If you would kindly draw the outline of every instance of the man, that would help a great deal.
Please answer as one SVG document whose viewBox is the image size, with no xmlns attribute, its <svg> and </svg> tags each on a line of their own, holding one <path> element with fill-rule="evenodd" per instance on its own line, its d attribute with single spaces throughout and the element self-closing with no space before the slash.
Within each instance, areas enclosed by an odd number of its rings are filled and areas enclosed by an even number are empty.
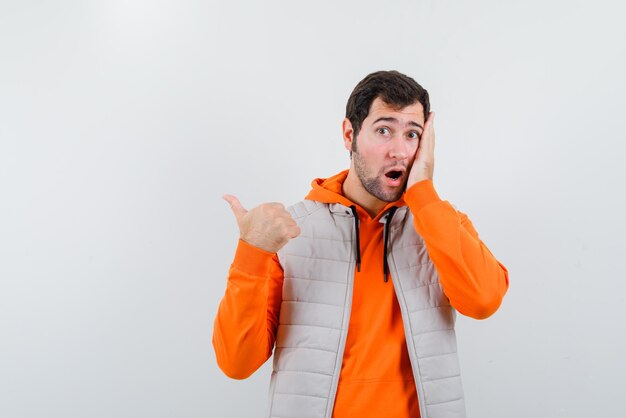
<svg viewBox="0 0 626 418">
<path fill-rule="evenodd" d="M 455 311 L 477 319 L 487 318 L 497 310 L 508 287 L 508 273 L 481 241 L 467 216 L 439 198 L 433 185 L 434 153 L 434 114 L 429 111 L 429 94 L 411 78 L 395 71 L 382 71 L 370 74 L 357 85 L 349 98 L 342 128 L 345 148 L 351 152 L 350 168 L 330 178 L 314 180 L 305 200 L 287 209 L 277 203 L 264 204 L 247 212 L 235 196 L 225 195 L 239 224 L 240 240 L 214 326 L 213 344 L 219 366 L 230 378 L 246 379 L 274 353 L 274 368 L 270 384 L 269 417 L 396 417 L 448 418 L 466 416 L 454 333 Z"/>
</svg>

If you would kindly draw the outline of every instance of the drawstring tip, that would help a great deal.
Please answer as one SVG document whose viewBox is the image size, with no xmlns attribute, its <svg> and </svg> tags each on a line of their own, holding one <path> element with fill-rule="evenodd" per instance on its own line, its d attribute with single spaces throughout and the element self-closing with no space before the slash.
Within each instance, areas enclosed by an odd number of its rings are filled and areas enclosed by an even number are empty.
<svg viewBox="0 0 626 418">
<path fill-rule="evenodd" d="M 360 272 L 360 266 L 361 266 L 360 262 L 358 263 L 357 264 L 357 271 Z"/>
<path fill-rule="evenodd" d="M 386 272 L 384 275 L 384 281 L 385 283 L 388 282 L 388 275 Z"/>
</svg>

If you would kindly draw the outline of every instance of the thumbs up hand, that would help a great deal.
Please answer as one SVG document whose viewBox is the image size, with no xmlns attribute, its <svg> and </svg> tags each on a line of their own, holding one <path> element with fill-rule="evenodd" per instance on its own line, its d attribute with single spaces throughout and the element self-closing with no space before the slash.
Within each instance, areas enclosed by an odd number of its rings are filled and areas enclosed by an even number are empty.
<svg viewBox="0 0 626 418">
<path fill-rule="evenodd" d="M 232 195 L 224 195 L 224 199 L 229 203 L 237 221 L 240 231 L 240 238 L 250 244 L 266 251 L 273 253 L 277 252 L 281 248 L 291 239 L 297 237 L 300 233 L 300 229 L 289 213 L 281 203 L 266 203 L 254 208 L 249 211 L 245 209 L 236 197 Z"/>
</svg>

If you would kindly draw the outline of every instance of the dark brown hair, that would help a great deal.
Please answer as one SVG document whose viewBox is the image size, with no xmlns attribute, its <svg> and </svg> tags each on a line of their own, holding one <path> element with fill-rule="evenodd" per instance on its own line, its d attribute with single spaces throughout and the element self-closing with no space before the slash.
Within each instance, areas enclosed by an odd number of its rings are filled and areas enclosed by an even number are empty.
<svg viewBox="0 0 626 418">
<path fill-rule="evenodd" d="M 367 117 L 372 102 L 379 96 L 386 104 L 400 109 L 418 102 L 422 104 L 424 112 L 424 119 L 426 120 L 430 111 L 429 96 L 427 91 L 412 78 L 394 70 L 390 71 L 378 71 L 370 74 L 360 81 L 351 93 L 346 106 L 346 118 L 350 119 L 354 133 L 353 149 L 356 144 L 356 137 L 361 128 L 363 120 Z"/>
</svg>

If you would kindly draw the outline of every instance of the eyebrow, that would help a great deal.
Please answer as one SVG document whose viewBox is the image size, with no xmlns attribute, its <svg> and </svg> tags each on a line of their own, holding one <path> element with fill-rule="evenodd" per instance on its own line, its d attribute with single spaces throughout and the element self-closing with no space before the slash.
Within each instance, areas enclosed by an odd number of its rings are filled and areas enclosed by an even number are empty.
<svg viewBox="0 0 626 418">
<path fill-rule="evenodd" d="M 382 121 L 398 123 L 398 119 L 393 117 L 380 117 L 374 121 L 373 124 L 375 124 L 378 122 Z M 406 122 L 408 126 L 409 125 L 421 128 L 423 131 L 423 126 L 413 121 Z"/>
</svg>

